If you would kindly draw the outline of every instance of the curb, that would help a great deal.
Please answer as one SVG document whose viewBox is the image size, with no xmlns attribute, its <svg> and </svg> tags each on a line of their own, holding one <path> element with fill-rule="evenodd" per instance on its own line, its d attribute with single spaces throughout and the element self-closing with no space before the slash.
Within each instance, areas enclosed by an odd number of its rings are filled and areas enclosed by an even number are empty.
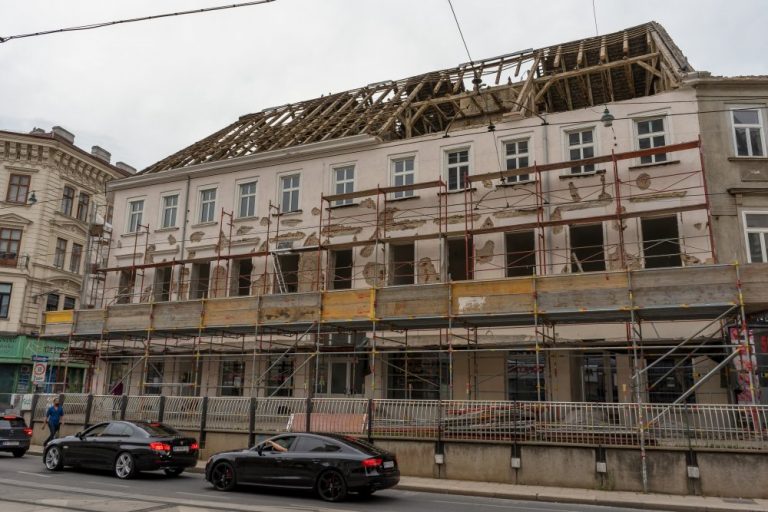
<svg viewBox="0 0 768 512">
<path fill-rule="evenodd" d="M 768 509 L 757 504 L 743 503 L 736 503 L 732 506 L 709 504 L 690 504 L 665 502 L 660 500 L 651 502 L 637 501 L 644 495 L 638 494 L 636 499 L 632 501 L 607 497 L 603 498 L 598 496 L 591 497 L 565 496 L 561 494 L 529 493 L 516 491 L 512 490 L 496 491 L 477 489 L 448 487 L 400 482 L 395 489 L 406 491 L 434 493 L 465 496 L 542 502 L 547 503 L 571 504 L 629 508 L 641 510 L 663 510 L 673 512 L 766 512 Z M 197 466 L 185 470 L 190 473 L 199 474 L 204 474 L 204 467 Z M 36 447 L 30 449 L 26 454 L 41 456 L 43 451 Z M 751 508 L 746 508 L 745 505 L 755 505 Z"/>
</svg>

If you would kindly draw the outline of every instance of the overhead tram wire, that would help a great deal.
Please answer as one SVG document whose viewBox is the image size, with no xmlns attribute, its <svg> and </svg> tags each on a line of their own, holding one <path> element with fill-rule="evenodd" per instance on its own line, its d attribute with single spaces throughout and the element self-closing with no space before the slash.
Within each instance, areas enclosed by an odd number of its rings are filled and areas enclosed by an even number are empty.
<svg viewBox="0 0 768 512">
<path fill-rule="evenodd" d="M 0 36 L 0 43 L 4 43 L 14 39 L 20 39 L 69 32 L 89 30 L 122 24 L 139 22 L 171 17 L 225 10 L 264 4 L 276 1 L 274 0 L 254 0 L 252 1 L 184 11 L 132 18 L 114 21 L 95 23 L 91 24 L 37 32 L 8 36 L 6 37 Z"/>
<path fill-rule="evenodd" d="M 470 63 L 474 66 L 474 61 L 472 58 L 466 41 L 458 19 L 456 13 L 452 4 L 452 0 L 447 0 L 452 13 L 464 47 L 468 57 Z"/>
</svg>

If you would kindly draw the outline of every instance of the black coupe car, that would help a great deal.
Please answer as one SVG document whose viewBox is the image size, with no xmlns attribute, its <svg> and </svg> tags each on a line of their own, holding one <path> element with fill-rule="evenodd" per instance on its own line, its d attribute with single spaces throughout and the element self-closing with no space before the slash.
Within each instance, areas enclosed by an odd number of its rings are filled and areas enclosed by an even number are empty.
<svg viewBox="0 0 768 512">
<path fill-rule="evenodd" d="M 339 501 L 345 498 L 348 492 L 370 495 L 377 490 L 393 487 L 399 482 L 400 474 L 395 456 L 365 441 L 351 437 L 331 434 L 312 434 L 299 433 L 278 435 L 249 449 L 219 453 L 210 457 L 206 465 L 205 478 L 218 490 L 227 492 L 239 484 L 315 490 L 321 498 L 327 501 Z"/>
<path fill-rule="evenodd" d="M 52 440 L 45 448 L 43 460 L 47 469 L 53 471 L 59 470 L 66 466 L 111 469 L 117 478 L 126 479 L 133 477 L 140 471 L 164 470 L 168 476 L 178 476 L 188 467 L 196 466 L 200 447 L 194 438 L 185 437 L 171 427 L 160 423 L 112 421 L 95 425 L 75 435 Z"/>
<path fill-rule="evenodd" d="M 28 451 L 30 444 L 30 439 L 32 435 L 32 429 L 27 427 L 25 421 L 22 417 L 14 415 L 0 416 L 0 451 L 8 451 L 12 453 L 14 457 L 21 457 Z"/>
</svg>

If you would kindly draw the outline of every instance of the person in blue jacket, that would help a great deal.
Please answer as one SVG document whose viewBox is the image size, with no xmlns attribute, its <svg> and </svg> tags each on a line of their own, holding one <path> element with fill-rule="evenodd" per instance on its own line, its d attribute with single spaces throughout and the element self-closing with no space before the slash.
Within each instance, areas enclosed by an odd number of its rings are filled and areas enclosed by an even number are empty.
<svg viewBox="0 0 768 512">
<path fill-rule="evenodd" d="M 50 433 L 44 444 L 44 447 L 46 445 L 55 438 L 59 430 L 64 414 L 63 408 L 59 403 L 59 399 L 54 397 L 53 404 L 46 410 L 46 421 Z"/>
</svg>

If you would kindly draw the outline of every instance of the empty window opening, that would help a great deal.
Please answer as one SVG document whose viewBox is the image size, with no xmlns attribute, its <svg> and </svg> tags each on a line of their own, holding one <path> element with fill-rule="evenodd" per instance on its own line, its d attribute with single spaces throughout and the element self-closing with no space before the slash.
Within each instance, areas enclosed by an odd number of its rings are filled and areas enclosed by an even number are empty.
<svg viewBox="0 0 768 512">
<path fill-rule="evenodd" d="M 605 266 L 603 228 L 602 224 L 594 224 L 596 225 L 578 226 L 570 226 L 571 258 L 571 268 L 572 272 L 605 271 Z"/>
<path fill-rule="evenodd" d="M 232 265 L 232 279 L 231 296 L 247 296 L 251 295 L 252 276 L 254 269 L 253 263 L 251 258 L 233 260 Z"/>
<path fill-rule="evenodd" d="M 207 263 L 193 264 L 192 267 L 190 285 L 190 299 L 198 299 L 207 298 L 209 289 L 210 273 L 210 263 L 206 262 Z"/>
<path fill-rule="evenodd" d="M 517 232 L 505 234 L 506 250 L 506 277 L 525 276 L 530 276 L 536 274 L 535 234 L 534 231 Z"/>
<path fill-rule="evenodd" d="M 405 244 L 403 245 L 394 245 L 390 246 L 390 270 L 390 284 L 395 285 L 415 284 L 415 267 L 414 263 L 415 257 L 415 244 Z"/>
<path fill-rule="evenodd" d="M 470 238 L 457 238 L 447 240 L 447 264 L 449 280 L 456 281 L 468 280 L 473 279 L 473 267 L 474 253 L 473 240 Z"/>
<path fill-rule="evenodd" d="M 351 289 L 353 281 L 353 251 L 350 249 L 346 250 L 331 251 L 332 278 L 331 285 L 331 289 L 337 290 L 342 289 Z"/>
<path fill-rule="evenodd" d="M 172 267 L 168 266 L 166 267 L 159 267 L 155 269 L 154 288 L 154 297 L 156 302 L 170 301 L 170 296 L 172 277 Z"/>
<path fill-rule="evenodd" d="M 618 401 L 618 393 L 616 373 L 616 359 L 615 355 L 606 353 L 598 354 L 584 354 L 581 363 L 582 400 L 588 402 L 597 402 L 601 403 Z"/>
<path fill-rule="evenodd" d="M 643 251 L 645 264 L 645 268 L 673 267 L 681 266 L 681 262 L 679 238 L 677 219 L 675 216 L 667 217 L 647 219 L 641 219 L 641 225 L 643 241 Z"/>
<path fill-rule="evenodd" d="M 274 287 L 275 293 L 294 293 L 298 292 L 299 254 L 282 254 L 280 255 L 275 255 L 273 260 L 275 264 L 275 280 Z"/>
<path fill-rule="evenodd" d="M 116 301 L 119 304 L 131 303 L 136 274 L 134 270 L 122 270 L 119 275 L 118 294 Z"/>
</svg>

